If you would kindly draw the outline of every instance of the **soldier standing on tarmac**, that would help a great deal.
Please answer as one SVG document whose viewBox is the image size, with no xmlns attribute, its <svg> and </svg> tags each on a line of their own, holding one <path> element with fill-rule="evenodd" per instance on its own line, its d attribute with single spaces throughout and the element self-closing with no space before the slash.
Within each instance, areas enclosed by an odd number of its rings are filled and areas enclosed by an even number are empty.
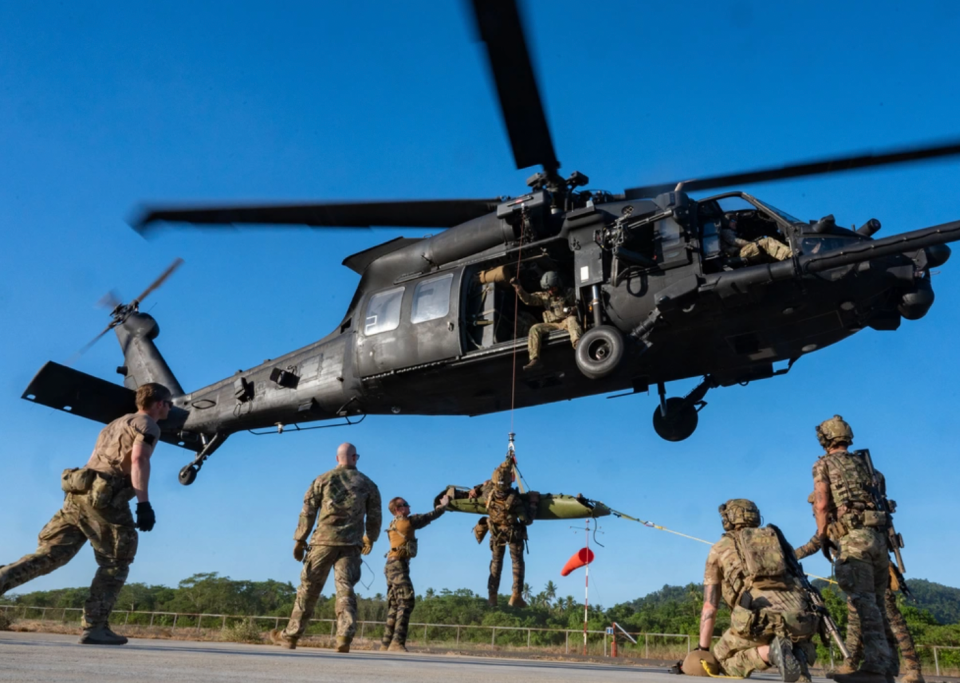
<svg viewBox="0 0 960 683">
<path fill-rule="evenodd" d="M 901 683 L 925 683 L 915 643 L 904 618 L 897 605 L 896 593 L 901 587 L 891 562 L 889 584 L 884 594 L 885 612 L 889 626 L 889 630 L 886 635 L 892 653 L 899 649 L 905 671 L 900 679 Z M 844 674 L 854 673 L 863 657 L 863 643 L 860 620 L 851 600 L 847 598 L 848 614 L 846 644 L 851 656 L 837 669 L 837 673 Z M 797 558 L 802 559 L 821 550 L 821 539 L 815 534 L 806 544 L 795 549 Z M 807 501 L 814 504 L 814 496 L 812 492 Z"/>
<path fill-rule="evenodd" d="M 388 613 L 384 633 L 381 641 L 382 649 L 406 652 L 406 642 L 409 619 L 415 604 L 415 594 L 410 575 L 410 559 L 416 557 L 418 550 L 418 543 L 414 531 L 424 528 L 443 514 L 450 499 L 446 494 L 440 500 L 435 509 L 429 513 L 410 515 L 410 504 L 402 497 L 394 497 L 387 506 L 394 518 L 386 531 L 390 545 L 390 549 L 386 556 L 385 574 L 388 587 Z"/>
<path fill-rule="evenodd" d="M 356 626 L 357 599 L 353 589 L 361 575 L 361 554 L 368 555 L 380 534 L 381 516 L 381 499 L 378 487 L 355 467 L 359 456 L 354 445 L 343 442 L 336 451 L 337 466 L 316 478 L 305 494 L 303 507 L 295 534 L 294 558 L 304 564 L 300 584 L 288 626 L 282 631 L 271 631 L 271 641 L 283 647 L 293 650 L 308 624 L 331 568 L 334 572 L 336 590 L 337 652 L 349 652 Z M 306 542 L 316 522 L 309 547 Z"/>
<path fill-rule="evenodd" d="M 93 548 L 98 567 L 83 612 L 81 644 L 124 645 L 129 639 L 113 632 L 108 625 L 110 614 L 127 577 L 138 547 L 138 530 L 147 532 L 153 529 L 156 520 L 149 498 L 150 457 L 161 434 L 157 421 L 166 419 L 172 406 L 170 390 L 158 383 L 147 383 L 138 388 L 135 398 L 137 412 L 115 419 L 101 431 L 90 459 L 84 468 L 63 470 L 61 485 L 66 495 L 63 507 L 40 532 L 38 548 L 36 552 L 0 569 L 0 595 L 35 578 L 49 573 L 68 563 L 89 539 Z M 134 496 L 138 500 L 135 523 L 128 503 Z"/>
<path fill-rule="evenodd" d="M 813 466 L 814 492 L 814 510 L 817 526 L 817 535 L 823 552 L 833 564 L 839 588 L 847 594 L 860 620 L 863 645 L 864 661 L 857 672 L 836 675 L 834 679 L 842 683 L 884 683 L 897 674 L 896 660 L 888 642 L 889 626 L 886 619 L 884 599 L 889 583 L 889 558 L 883 531 L 888 523 L 884 512 L 878 511 L 872 493 L 873 482 L 863 458 L 846 450 L 853 442 L 853 430 L 838 414 L 816 427 L 817 437 L 826 452 Z M 840 552 L 835 558 L 830 555 L 831 548 Z"/>
<path fill-rule="evenodd" d="M 512 455 L 508 454 L 506 460 L 495 469 L 489 482 L 471 489 L 469 496 L 474 499 L 481 493 L 485 493 L 485 505 L 489 518 L 482 518 L 473 530 L 479 544 L 489 530 L 492 557 L 488 582 L 488 601 L 491 606 L 496 607 L 504 557 L 508 546 L 511 554 L 513 574 L 512 594 L 508 604 L 513 607 L 527 607 L 522 597 L 525 569 L 523 552 L 527 538 L 527 526 L 533 522 L 525 503 L 517 490 L 512 487 L 514 462 Z"/>
</svg>

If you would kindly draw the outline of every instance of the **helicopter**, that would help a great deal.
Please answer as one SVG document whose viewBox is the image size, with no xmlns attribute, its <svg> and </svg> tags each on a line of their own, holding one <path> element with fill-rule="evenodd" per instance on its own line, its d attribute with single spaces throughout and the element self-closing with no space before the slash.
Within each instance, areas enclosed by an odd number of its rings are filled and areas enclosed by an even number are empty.
<svg viewBox="0 0 960 683">
<path fill-rule="evenodd" d="M 122 386 L 50 361 L 38 373 L 22 395 L 28 400 L 105 423 L 132 410 L 134 389 L 146 382 L 160 381 L 174 392 L 174 408 L 161 426 L 163 440 L 196 454 L 179 473 L 182 484 L 192 484 L 205 461 L 233 434 L 245 430 L 293 430 L 310 423 L 354 424 L 369 414 L 477 415 L 605 393 L 658 391 L 652 426 L 667 441 L 681 441 L 694 433 L 708 390 L 765 379 L 789 371 L 798 359 L 868 328 L 889 331 L 925 315 L 935 301 L 930 272 L 950 259 L 948 243 L 960 239 L 960 221 L 877 239 L 880 223 L 872 218 L 857 229 L 841 228 L 831 216 L 805 222 L 744 191 L 730 191 L 695 199 L 689 193 L 960 155 L 960 142 L 823 160 L 690 180 L 679 179 L 612 193 L 588 189 L 589 177 L 577 171 L 562 177 L 515 1 L 473 0 L 472 8 L 487 55 L 517 169 L 538 166 L 521 196 L 480 199 L 146 208 L 133 224 L 145 236 L 171 224 L 281 224 L 320 227 L 441 228 L 432 238 L 397 238 L 348 257 L 342 262 L 361 279 L 342 321 L 324 339 L 201 388 L 185 393 L 157 348 L 158 323 L 138 305 L 171 271 L 129 304 L 116 304 L 103 334 L 113 329 L 123 350 Z M 545 339 L 543 367 L 511 377 L 527 341 L 513 321 L 539 313 L 519 303 L 508 283 L 514 276 L 531 292 L 546 271 L 555 271 L 574 292 L 584 333 L 571 353 L 567 332 L 553 332 Z M 748 242 L 770 237 L 789 247 L 789 259 L 737 264 L 724 253 L 720 237 L 734 225 Z M 687 396 L 667 396 L 667 382 L 699 377 L 702 381 Z"/>
</svg>

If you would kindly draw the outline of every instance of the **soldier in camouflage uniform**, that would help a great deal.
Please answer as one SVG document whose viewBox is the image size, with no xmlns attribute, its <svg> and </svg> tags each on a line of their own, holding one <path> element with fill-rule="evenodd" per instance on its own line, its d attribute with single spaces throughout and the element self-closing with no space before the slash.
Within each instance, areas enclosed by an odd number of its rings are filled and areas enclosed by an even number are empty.
<svg viewBox="0 0 960 683">
<path fill-rule="evenodd" d="M 270 632 L 273 642 L 293 650 L 312 617 L 318 599 L 331 569 L 333 569 L 336 589 L 337 652 L 349 652 L 356 626 L 357 599 L 353 589 L 361 575 L 361 554 L 368 555 L 380 534 L 381 516 L 381 499 L 378 487 L 355 467 L 359 456 L 354 445 L 345 442 L 338 447 L 336 467 L 316 478 L 305 494 L 303 507 L 295 534 L 294 558 L 304 564 L 290 621 L 284 630 Z"/>
<path fill-rule="evenodd" d="M 744 678 L 756 671 L 763 671 L 775 665 L 784 681 L 811 681 L 808 666 L 815 661 L 816 649 L 810 639 L 818 632 L 819 619 L 798 578 L 793 575 L 785 554 L 791 548 L 785 548 L 780 531 L 771 525 L 759 529 L 760 515 L 757 505 L 746 499 L 733 499 L 719 507 L 725 535 L 709 550 L 704 577 L 704 596 L 698 649 L 709 651 L 721 595 L 731 609 L 731 624 L 712 651 L 725 675 Z"/>
<path fill-rule="evenodd" d="M 528 342 L 529 362 L 524 366 L 524 370 L 530 370 L 540 366 L 540 353 L 543 335 L 555 330 L 565 330 L 569 332 L 571 343 L 575 349 L 582 332 L 576 313 L 575 291 L 570 288 L 563 288 L 561 279 L 555 271 L 548 271 L 541 277 L 541 287 L 543 291 L 530 293 L 525 290 L 515 277 L 510 280 L 521 302 L 529 306 L 544 308 L 543 318 L 544 322 L 531 325 L 528 334 Z"/>
<path fill-rule="evenodd" d="M 864 650 L 864 660 L 859 670 L 849 674 L 837 674 L 836 679 L 841 683 L 883 683 L 898 672 L 897 662 L 888 640 L 889 628 L 885 613 L 884 597 L 889 581 L 889 557 L 882 532 L 887 523 L 885 514 L 878 511 L 871 493 L 873 483 L 863 458 L 848 452 L 847 447 L 853 443 L 853 430 L 839 415 L 817 426 L 817 437 L 826 452 L 813 467 L 814 491 L 814 510 L 820 544 L 824 552 L 832 562 L 839 586 L 848 596 L 860 620 Z M 830 554 L 831 549 L 840 550 L 835 560 Z"/>
<path fill-rule="evenodd" d="M 913 638 L 897 605 L 896 592 L 901 588 L 890 564 L 890 582 L 884 594 L 885 613 L 889 627 L 886 632 L 887 642 L 893 654 L 899 649 L 905 673 L 901 678 L 901 683 L 924 683 L 920 661 Z M 863 656 L 863 643 L 860 620 L 852 601 L 847 598 L 848 614 L 846 644 L 851 656 L 837 669 L 837 673 L 848 674 L 856 671 Z M 821 538 L 815 534 L 808 542 L 794 551 L 798 559 L 802 559 L 821 550 Z M 811 494 L 807 501 L 814 504 L 814 494 Z"/>
<path fill-rule="evenodd" d="M 747 240 L 740 237 L 736 229 L 736 219 L 731 218 L 729 222 L 729 228 L 722 229 L 720 234 L 724 252 L 728 258 L 727 262 L 729 266 L 749 265 L 765 261 L 782 261 L 792 257 L 792 250 L 778 239 L 768 236 L 764 236 L 754 240 Z"/>
<path fill-rule="evenodd" d="M 504 557 L 508 547 L 511 555 L 513 575 L 512 591 L 509 605 L 515 607 L 527 607 L 522 595 L 525 568 L 523 552 L 527 538 L 527 526 L 532 523 L 532 517 L 518 491 L 512 487 L 514 462 L 511 454 L 506 460 L 494 470 L 491 480 L 470 490 L 470 497 L 475 498 L 479 495 L 485 498 L 485 506 L 489 517 L 481 518 L 473 531 L 479 544 L 489 530 L 492 557 L 488 582 L 488 601 L 491 606 L 496 607 Z"/>
<path fill-rule="evenodd" d="M 155 523 L 155 515 L 149 500 L 150 458 L 161 433 L 157 422 L 166 418 L 172 405 L 169 389 L 157 383 L 147 383 L 137 389 L 135 400 L 137 411 L 114 420 L 101 431 L 86 467 L 63 470 L 61 485 L 66 495 L 63 507 L 41 531 L 36 552 L 0 569 L 0 595 L 35 578 L 49 573 L 68 563 L 89 539 L 98 567 L 84 609 L 82 622 L 83 632 L 79 642 L 83 644 L 123 645 L 128 639 L 113 632 L 107 623 L 119 593 L 126 580 L 138 546 L 138 531 L 151 531 Z M 128 503 L 135 496 L 138 500 L 135 522 Z"/>
<path fill-rule="evenodd" d="M 390 545 L 390 549 L 386 556 L 385 574 L 388 587 L 388 611 L 386 624 L 381 642 L 383 649 L 406 652 L 407 629 L 410 617 L 415 605 L 415 594 L 410 575 L 410 560 L 417 555 L 418 547 L 415 531 L 423 528 L 443 514 L 450 499 L 446 494 L 440 500 L 435 509 L 429 513 L 410 515 L 410 505 L 401 497 L 392 498 L 387 507 L 395 517 L 386 531 Z"/>
</svg>

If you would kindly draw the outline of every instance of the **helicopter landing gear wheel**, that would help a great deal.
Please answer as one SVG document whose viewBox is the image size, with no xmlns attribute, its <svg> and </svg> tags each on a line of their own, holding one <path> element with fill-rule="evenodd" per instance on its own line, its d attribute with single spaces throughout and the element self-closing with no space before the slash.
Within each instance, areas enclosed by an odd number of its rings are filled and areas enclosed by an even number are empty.
<svg viewBox="0 0 960 683">
<path fill-rule="evenodd" d="M 624 340 L 622 334 L 615 328 L 609 325 L 601 325 L 590 330 L 581 337 L 576 347 L 576 361 L 579 368 L 584 375 L 591 379 L 599 379 L 607 376 L 616 370 L 624 355 Z"/>
<path fill-rule="evenodd" d="M 178 476 L 178 479 L 181 484 L 187 486 L 191 485 L 196 479 L 199 469 L 196 465 L 190 464 L 181 469 Z"/>
<path fill-rule="evenodd" d="M 678 442 L 686 439 L 693 434 L 698 424 L 699 418 L 697 408 L 693 405 L 688 405 L 684 398 L 675 397 L 665 400 L 666 416 L 660 406 L 656 408 L 653 415 L 653 427 L 657 434 L 666 441 Z"/>
</svg>

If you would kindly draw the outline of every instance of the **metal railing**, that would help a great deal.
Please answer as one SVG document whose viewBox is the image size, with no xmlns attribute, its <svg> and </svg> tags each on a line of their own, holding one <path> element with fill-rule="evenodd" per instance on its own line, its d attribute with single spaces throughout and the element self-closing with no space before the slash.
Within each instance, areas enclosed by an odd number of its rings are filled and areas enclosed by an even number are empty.
<svg viewBox="0 0 960 683">
<path fill-rule="evenodd" d="M 516 634 L 506 646 L 523 647 L 532 649 L 540 647 L 560 647 L 562 637 L 563 654 L 579 653 L 588 639 L 590 646 L 599 650 L 601 637 L 603 656 L 607 656 L 609 636 L 605 630 L 561 629 L 499 625 L 474 625 L 423 623 L 409 624 L 409 636 L 417 636 L 422 628 L 422 638 L 418 641 L 421 647 L 430 643 L 429 632 L 452 631 L 450 638 L 433 637 L 434 644 L 452 643 L 455 648 L 467 643 L 477 645 L 487 643 L 467 634 L 490 631 L 489 647 L 503 646 L 504 635 L 510 633 Z M 287 622 L 288 616 L 256 616 L 129 610 L 113 610 L 111 622 L 116 625 L 136 625 L 198 631 L 213 628 L 226 629 L 229 623 L 251 622 L 257 624 L 272 623 L 273 628 L 280 628 L 281 622 Z M 0 605 L 0 609 L 8 615 L 23 619 L 50 620 L 66 623 L 70 614 L 75 622 L 83 612 L 82 608 L 46 607 L 14 605 Z M 681 641 L 668 649 L 675 653 L 688 653 L 692 647 L 691 636 L 685 634 L 631 633 L 640 642 L 629 650 L 621 646 L 621 653 L 642 651 L 642 658 L 649 659 L 652 639 L 670 639 Z M 357 620 L 357 637 L 363 641 L 372 630 L 385 626 L 385 621 Z M 336 636 L 336 619 L 317 618 L 310 620 L 308 627 L 315 624 L 330 624 L 329 636 Z M 533 642 L 534 634 L 543 634 L 538 640 L 551 640 L 551 643 Z M 664 649 L 662 644 L 654 650 Z M 305 635 L 321 635 L 314 632 Z"/>
<path fill-rule="evenodd" d="M 455 647 L 461 647 L 463 636 L 468 633 L 487 630 L 491 632 L 489 646 L 498 647 L 498 637 L 510 632 L 525 633 L 527 637 L 519 639 L 525 648 L 550 647 L 549 643 L 532 643 L 534 634 L 553 634 L 558 638 L 562 633 L 564 654 L 576 653 L 585 644 L 584 635 L 594 638 L 593 646 L 598 645 L 596 636 L 602 636 L 602 654 L 607 657 L 609 636 L 605 630 L 559 629 L 498 625 L 478 625 L 411 623 L 409 627 L 411 637 L 418 629 L 423 628 L 423 637 L 418 643 L 422 646 L 429 644 L 429 630 L 454 629 L 453 639 L 433 638 L 436 645 L 453 642 Z M 254 616 L 130 610 L 114 610 L 112 623 L 119 625 L 140 625 L 198 631 L 212 628 L 227 629 L 228 622 L 239 623 L 273 622 L 273 628 L 280 628 L 281 621 L 286 621 L 288 616 Z M 671 639 L 682 641 L 673 647 L 658 646 L 654 650 L 668 650 L 674 653 L 690 653 L 692 646 L 692 636 L 683 634 L 629 632 L 638 641 L 636 645 L 625 643 L 619 646 L 621 653 L 635 652 L 637 657 L 642 649 L 642 659 L 650 659 L 651 639 Z M 44 607 L 15 605 L 0 605 L 0 609 L 8 616 L 43 621 L 54 620 L 66 624 L 68 613 L 75 613 L 78 620 L 83 610 L 78 608 Z M 935 675 L 942 676 L 940 651 L 960 651 L 959 646 L 917 645 L 918 649 L 932 650 Z M 385 621 L 357 620 L 357 638 L 364 640 L 368 631 L 385 625 Z M 309 624 L 330 624 L 330 637 L 336 635 L 336 619 L 310 619 Z M 479 640 L 471 637 L 467 642 L 471 644 L 481 644 Z M 138 623 L 149 618 L 147 623 L 131 624 L 131 615 Z M 833 668 L 833 648 L 831 643 L 830 652 L 831 668 Z"/>
</svg>

